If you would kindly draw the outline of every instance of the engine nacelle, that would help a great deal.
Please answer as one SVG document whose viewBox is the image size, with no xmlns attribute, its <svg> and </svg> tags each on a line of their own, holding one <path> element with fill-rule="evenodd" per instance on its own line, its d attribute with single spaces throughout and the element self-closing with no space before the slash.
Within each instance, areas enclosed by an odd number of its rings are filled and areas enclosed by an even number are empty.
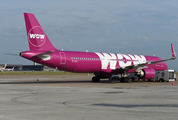
<svg viewBox="0 0 178 120">
<path fill-rule="evenodd" d="M 137 74 L 137 76 L 141 79 L 152 79 L 155 75 L 155 70 L 152 68 L 144 68 L 140 70 Z"/>
</svg>

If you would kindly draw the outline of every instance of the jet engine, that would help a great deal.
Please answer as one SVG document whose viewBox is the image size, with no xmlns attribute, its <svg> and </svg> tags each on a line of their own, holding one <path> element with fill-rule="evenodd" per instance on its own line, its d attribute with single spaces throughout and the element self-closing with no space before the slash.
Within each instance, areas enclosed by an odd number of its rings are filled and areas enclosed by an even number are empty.
<svg viewBox="0 0 178 120">
<path fill-rule="evenodd" d="M 155 70 L 152 68 L 144 68 L 142 69 L 135 74 L 141 79 L 152 79 L 155 75 Z"/>
</svg>

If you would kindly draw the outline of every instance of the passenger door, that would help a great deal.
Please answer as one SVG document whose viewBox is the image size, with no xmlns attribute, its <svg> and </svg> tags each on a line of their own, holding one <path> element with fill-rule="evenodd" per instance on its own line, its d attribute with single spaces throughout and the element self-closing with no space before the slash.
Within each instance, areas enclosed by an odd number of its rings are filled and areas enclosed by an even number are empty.
<svg viewBox="0 0 178 120">
<path fill-rule="evenodd" d="M 66 56 L 64 52 L 59 52 L 60 56 L 60 64 L 66 64 Z"/>
</svg>

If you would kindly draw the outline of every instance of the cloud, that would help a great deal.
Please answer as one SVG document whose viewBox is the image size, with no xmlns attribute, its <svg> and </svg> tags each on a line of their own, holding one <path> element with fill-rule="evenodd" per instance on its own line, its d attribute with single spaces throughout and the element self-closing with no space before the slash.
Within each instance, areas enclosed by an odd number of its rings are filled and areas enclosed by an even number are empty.
<svg viewBox="0 0 178 120">
<path fill-rule="evenodd" d="M 148 41 L 148 37 L 144 36 L 140 37 L 141 36 L 138 36 L 135 38 L 143 40 Z"/>
<path fill-rule="evenodd" d="M 149 39 L 145 36 L 143 36 L 144 40 L 147 41 Z"/>
<path fill-rule="evenodd" d="M 140 39 L 140 36 L 137 36 L 138 39 Z"/>
</svg>

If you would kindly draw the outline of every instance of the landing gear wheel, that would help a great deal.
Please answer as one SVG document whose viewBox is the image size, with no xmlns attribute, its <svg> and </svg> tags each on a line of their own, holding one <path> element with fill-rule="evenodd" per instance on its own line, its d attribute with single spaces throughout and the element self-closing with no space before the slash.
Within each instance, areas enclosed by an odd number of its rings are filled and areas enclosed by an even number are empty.
<svg viewBox="0 0 178 120">
<path fill-rule="evenodd" d="M 130 79 L 126 78 L 124 78 L 124 80 L 126 83 L 130 83 L 132 81 Z"/>
<path fill-rule="evenodd" d="M 123 83 L 128 83 L 132 82 L 132 80 L 127 78 L 121 78 L 120 82 Z"/>
<path fill-rule="evenodd" d="M 128 79 L 127 77 L 127 83 L 128 83 L 132 82 L 132 79 Z"/>
<path fill-rule="evenodd" d="M 109 77 L 109 82 L 113 82 L 116 81 L 114 82 L 119 81 L 119 77 L 111 77 L 110 79 Z"/>
<path fill-rule="evenodd" d="M 161 82 L 164 82 L 164 79 L 161 79 Z"/>
<path fill-rule="evenodd" d="M 92 77 L 92 82 L 100 82 L 100 78 L 98 77 L 94 77 L 96 76 Z"/>
<path fill-rule="evenodd" d="M 126 81 L 125 78 L 121 78 L 120 82 L 123 83 L 127 82 Z"/>
<path fill-rule="evenodd" d="M 109 78 L 109 82 L 112 82 L 113 81 L 112 78 Z"/>
</svg>

